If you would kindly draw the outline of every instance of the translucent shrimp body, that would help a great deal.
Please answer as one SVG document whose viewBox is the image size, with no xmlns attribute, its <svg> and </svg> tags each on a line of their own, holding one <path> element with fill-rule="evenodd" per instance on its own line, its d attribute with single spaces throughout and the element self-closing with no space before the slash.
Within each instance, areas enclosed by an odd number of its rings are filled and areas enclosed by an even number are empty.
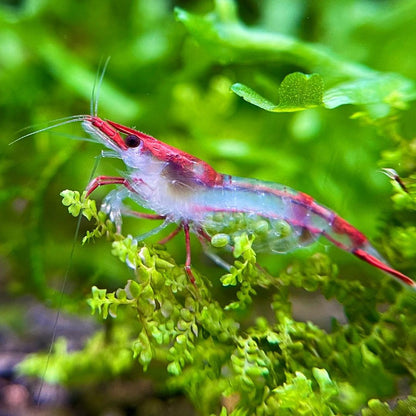
<svg viewBox="0 0 416 416">
<path fill-rule="evenodd" d="M 155 232 L 172 222 L 177 223 L 185 232 L 187 251 L 186 269 L 191 280 L 189 230 L 193 231 L 200 239 L 209 241 L 220 233 L 231 238 L 224 244 L 232 246 L 233 237 L 244 231 L 255 235 L 254 246 L 256 250 L 283 253 L 311 243 L 321 235 L 340 248 L 351 253 L 370 264 L 390 274 L 409 286 L 416 288 L 414 281 L 388 265 L 371 245 L 363 234 L 331 210 L 319 204 L 310 196 L 278 184 L 251 179 L 238 178 L 218 173 L 207 163 L 197 158 L 143 133 L 110 121 L 105 121 L 95 116 L 86 116 L 82 124 L 86 132 L 117 154 L 124 162 L 128 170 L 125 177 L 98 177 L 91 182 L 88 188 L 88 195 L 99 186 L 106 184 L 118 184 L 123 185 L 110 193 L 104 205 L 114 220 L 121 226 L 121 215 L 126 212 L 122 201 L 127 197 L 156 213 L 153 217 L 166 220 Z M 134 215 L 151 217 L 147 214 L 135 213 Z"/>
</svg>

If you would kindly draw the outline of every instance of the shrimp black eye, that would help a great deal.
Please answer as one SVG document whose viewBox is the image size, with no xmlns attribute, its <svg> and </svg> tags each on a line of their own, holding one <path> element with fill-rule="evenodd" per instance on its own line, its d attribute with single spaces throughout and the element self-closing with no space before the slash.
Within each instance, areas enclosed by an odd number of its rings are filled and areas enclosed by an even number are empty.
<svg viewBox="0 0 416 416">
<path fill-rule="evenodd" d="M 140 138 L 137 136 L 133 134 L 130 134 L 126 136 L 125 141 L 126 145 L 130 148 L 134 148 L 139 146 L 140 144 Z"/>
</svg>

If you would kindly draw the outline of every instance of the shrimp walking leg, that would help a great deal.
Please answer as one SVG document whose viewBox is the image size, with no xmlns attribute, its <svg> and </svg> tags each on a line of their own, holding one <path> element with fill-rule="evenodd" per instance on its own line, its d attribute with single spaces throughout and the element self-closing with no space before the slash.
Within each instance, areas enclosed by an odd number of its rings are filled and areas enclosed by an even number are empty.
<svg viewBox="0 0 416 416">
<path fill-rule="evenodd" d="M 122 177 L 108 176 L 98 176 L 91 181 L 87 187 L 86 192 L 87 190 L 87 196 L 88 196 L 99 187 L 104 185 L 117 184 L 121 184 L 132 190 L 128 180 Z"/>
<path fill-rule="evenodd" d="M 162 224 L 155 228 L 145 233 L 140 235 L 135 238 L 137 241 L 141 241 L 160 232 L 160 231 L 168 226 L 171 222 L 172 221 L 168 218 L 166 218 L 164 222 Z"/>
<path fill-rule="evenodd" d="M 129 197 L 134 191 L 134 190 L 131 184 L 126 178 L 113 176 L 98 176 L 89 183 L 86 190 L 87 197 L 95 190 L 103 185 L 120 184 L 124 186 L 124 188 L 114 190 L 109 193 L 104 200 L 100 209 L 109 215 L 111 220 L 115 222 L 118 232 L 121 232 L 122 220 L 122 215 L 131 215 L 143 218 L 152 219 L 164 219 L 167 217 L 162 215 L 141 213 L 124 208 L 123 200 Z"/>
<path fill-rule="evenodd" d="M 212 251 L 205 241 L 201 240 L 200 240 L 205 254 L 216 264 L 229 272 L 230 272 L 232 266 L 220 256 Z"/>
<path fill-rule="evenodd" d="M 170 233 L 170 234 L 159 241 L 158 240 L 158 244 L 164 245 L 165 244 L 176 236 L 182 229 L 182 225 L 179 225 L 175 230 Z"/>
<path fill-rule="evenodd" d="M 165 220 L 162 224 L 151 230 L 136 237 L 136 241 L 141 241 L 156 234 L 169 225 L 173 221 L 170 219 L 163 215 L 138 212 L 125 207 L 123 200 L 130 197 L 132 193 L 130 185 L 127 181 L 128 180 L 122 181 L 121 180 L 125 178 L 113 177 L 102 177 L 98 177 L 99 181 L 95 181 L 99 184 L 96 187 L 107 184 L 113 184 L 113 179 L 119 179 L 121 184 L 125 185 L 125 188 L 119 188 L 114 190 L 109 193 L 103 202 L 101 210 L 109 215 L 111 220 L 115 222 L 118 231 L 121 232 L 122 218 L 123 215 L 155 220 Z"/>
<path fill-rule="evenodd" d="M 128 209 L 124 210 L 123 211 L 124 216 L 125 215 L 139 218 L 157 220 L 166 219 L 166 216 L 155 214 L 144 213 L 132 210 L 126 210 Z"/>
<path fill-rule="evenodd" d="M 195 285 L 195 278 L 193 273 L 191 269 L 191 257 L 190 236 L 190 231 L 189 226 L 187 223 L 183 223 L 182 228 L 183 226 L 184 233 L 185 235 L 186 253 L 185 271 L 190 279 L 191 283 Z"/>
</svg>

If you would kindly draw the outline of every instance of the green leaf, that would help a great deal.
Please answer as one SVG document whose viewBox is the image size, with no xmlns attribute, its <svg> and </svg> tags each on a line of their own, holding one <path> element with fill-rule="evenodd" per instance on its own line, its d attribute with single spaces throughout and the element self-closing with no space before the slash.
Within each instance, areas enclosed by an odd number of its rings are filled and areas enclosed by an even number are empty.
<svg viewBox="0 0 416 416">
<path fill-rule="evenodd" d="M 363 105 L 374 104 L 385 104 L 387 108 L 390 106 L 399 109 L 406 108 L 407 102 L 416 99 L 416 91 L 415 84 L 411 81 L 398 74 L 384 74 L 380 73 L 373 77 L 367 78 L 363 78 L 339 84 L 325 92 L 323 100 L 325 107 L 330 109 L 347 104 Z"/>
<path fill-rule="evenodd" d="M 82 208 L 82 204 L 80 201 L 80 194 L 78 191 L 64 190 L 59 194 L 63 197 L 62 204 L 68 207 L 68 212 L 76 218 L 79 214 Z"/>
<path fill-rule="evenodd" d="M 239 83 L 232 85 L 231 90 L 248 102 L 268 111 L 275 112 L 294 112 L 316 107 L 322 104 L 322 100 L 324 88 L 324 83 L 322 77 L 317 74 L 308 75 L 299 72 L 295 72 L 286 76 L 282 82 L 279 91 L 279 104 L 275 104 L 269 101 L 253 90 L 246 86 Z"/>
<path fill-rule="evenodd" d="M 98 214 L 97 215 L 97 210 L 95 200 L 89 199 L 84 199 L 83 206 L 83 210 L 82 214 L 90 221 L 92 218 L 96 218 Z"/>
<path fill-rule="evenodd" d="M 339 83 L 325 93 L 323 101 L 327 108 L 333 108 L 347 104 L 371 106 L 367 110 L 376 119 L 388 114 L 391 109 L 404 109 L 408 102 L 416 98 L 416 87 L 413 81 L 400 75 L 380 72 L 361 64 L 346 60 L 321 45 L 304 42 L 282 33 L 273 32 L 259 28 L 248 27 L 239 22 L 236 16 L 235 3 L 231 0 L 216 0 L 214 12 L 203 16 L 194 15 L 178 8 L 175 9 L 176 19 L 183 23 L 191 35 L 216 59 L 222 63 L 244 63 L 249 62 L 261 65 L 268 62 L 288 63 L 299 66 L 306 72 L 319 73 L 329 84 Z M 315 81 L 316 85 L 300 95 L 293 95 L 293 88 L 289 90 L 289 96 L 280 93 L 280 103 L 277 105 L 263 97 L 256 92 L 242 84 L 234 84 L 232 88 L 234 92 L 242 97 L 247 101 L 268 111 L 296 111 L 322 104 L 322 81 Z M 373 107 L 376 103 L 380 108 Z"/>
<path fill-rule="evenodd" d="M 78 191 L 75 191 L 69 190 L 68 189 L 63 191 L 59 195 L 63 197 L 62 203 L 63 205 L 68 206 L 77 202 L 80 200 L 80 195 Z"/>
<path fill-rule="evenodd" d="M 236 275 L 232 273 L 228 273 L 230 274 L 223 275 L 220 280 L 223 286 L 235 286 L 237 283 Z"/>
<path fill-rule="evenodd" d="M 235 258 L 237 258 L 246 254 L 250 257 L 254 255 L 254 253 L 252 249 L 253 237 L 249 238 L 248 234 L 246 233 L 242 233 L 241 235 L 235 238 L 234 245 L 234 249 L 233 254 Z"/>
<path fill-rule="evenodd" d="M 140 286 L 138 283 L 133 280 L 128 280 L 127 284 L 125 288 L 126 293 L 128 298 L 131 299 L 137 299 L 140 295 L 141 291 Z"/>
<path fill-rule="evenodd" d="M 313 368 L 312 371 L 314 377 L 318 383 L 322 397 L 326 401 L 332 397 L 338 395 L 338 389 L 335 384 L 330 378 L 328 372 L 324 369 Z"/>
<path fill-rule="evenodd" d="M 377 399 L 373 399 L 368 402 L 368 408 L 362 409 L 362 416 L 416 416 L 416 396 L 410 396 L 404 400 L 399 400 L 392 411 L 390 407 L 387 403 L 384 403 Z"/>
<path fill-rule="evenodd" d="M 215 11 L 202 16 L 195 15 L 179 8 L 175 8 L 176 19 L 182 23 L 193 37 L 204 47 L 208 50 L 210 54 L 222 63 L 253 62 L 288 62 L 305 68 L 310 72 L 317 72 L 326 75 L 345 77 L 368 76 L 376 72 L 362 65 L 346 61 L 319 45 L 309 44 L 287 35 L 268 31 L 261 28 L 246 27 L 236 18 L 235 2 L 231 0 L 215 0 Z"/>
<path fill-rule="evenodd" d="M 387 403 L 383 403 L 377 399 L 373 399 L 368 402 L 368 408 L 362 410 L 362 415 L 365 416 L 385 416 L 392 415 L 393 413 L 390 409 L 389 405 Z"/>
<path fill-rule="evenodd" d="M 170 374 L 177 375 L 181 374 L 182 370 L 180 364 L 176 361 L 169 363 L 167 370 Z"/>
</svg>

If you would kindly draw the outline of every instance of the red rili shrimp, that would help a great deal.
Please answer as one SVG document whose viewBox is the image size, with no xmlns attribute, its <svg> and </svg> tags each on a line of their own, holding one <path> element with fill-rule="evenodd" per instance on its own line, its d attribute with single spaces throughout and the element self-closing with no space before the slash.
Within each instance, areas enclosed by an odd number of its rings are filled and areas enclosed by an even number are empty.
<svg viewBox="0 0 416 416">
<path fill-rule="evenodd" d="M 258 251 L 282 253 L 310 244 L 321 235 L 338 247 L 391 275 L 415 289 L 416 283 L 409 277 L 391 267 L 371 245 L 366 236 L 334 212 L 315 201 L 311 196 L 282 185 L 258 180 L 241 178 L 219 173 L 206 162 L 143 133 L 109 120 L 104 120 L 95 116 L 79 116 L 71 121 L 82 121 L 83 129 L 96 140 L 111 150 L 111 155 L 122 159 L 127 168 L 125 176 L 116 177 L 100 176 L 92 180 L 86 189 L 89 196 L 97 187 L 108 184 L 120 184 L 117 188 L 109 193 L 103 203 L 103 208 L 120 228 L 123 215 L 134 215 L 139 217 L 165 220 L 162 224 L 138 239 L 143 239 L 158 232 L 171 223 L 177 223 L 177 229 L 162 241 L 166 242 L 180 231 L 185 231 L 186 254 L 185 270 L 193 283 L 194 277 L 191 269 L 190 232 L 195 233 L 204 245 L 232 246 L 233 237 L 244 232 L 255 236 L 253 248 Z M 155 214 L 132 213 L 122 202 L 126 199 L 131 199 L 145 208 L 152 210 Z M 216 256 L 212 255 L 221 264 L 226 264 Z"/>
</svg>

